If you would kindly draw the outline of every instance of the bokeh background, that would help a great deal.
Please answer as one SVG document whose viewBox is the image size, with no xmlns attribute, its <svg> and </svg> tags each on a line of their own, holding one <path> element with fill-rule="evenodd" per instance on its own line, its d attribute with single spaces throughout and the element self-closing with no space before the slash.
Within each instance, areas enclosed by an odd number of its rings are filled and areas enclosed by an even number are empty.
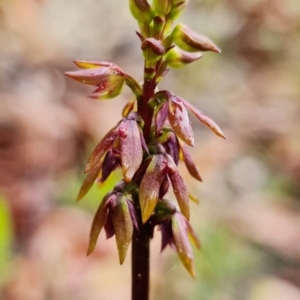
<svg viewBox="0 0 300 300">
<path fill-rule="evenodd" d="M 198 300 L 300 300 L 300 90 L 300 0 L 191 0 L 189 7 L 180 20 L 195 30 L 210 37 L 223 51 L 221 55 L 207 53 L 201 60 L 183 69 L 170 71 L 161 87 L 169 89 L 193 103 L 221 126 L 227 137 L 226 141 L 218 138 L 191 116 L 196 137 L 196 146 L 191 150 L 205 182 L 200 184 L 189 177 L 184 168 L 182 173 L 190 189 L 200 200 L 200 205 L 193 204 L 191 221 L 202 242 L 203 249 L 195 252 L 197 279 L 193 280 L 181 265 L 175 253 L 169 248 L 160 254 L 160 234 L 156 231 L 152 246 L 151 299 Z M 136 33 L 136 24 L 130 15 L 127 1 L 113 0 L 87 0 L 83 1 L 61 0 L 0 0 L 0 300 L 83 300 L 130 299 L 130 254 L 123 266 L 119 266 L 114 239 L 106 241 L 103 233 L 94 252 L 88 259 L 85 254 L 92 217 L 103 195 L 111 187 L 95 188 L 79 203 L 74 202 L 83 177 L 84 165 L 95 144 L 120 118 L 122 108 L 131 95 L 126 88 L 122 95 L 109 101 L 94 101 L 84 96 L 91 90 L 64 77 L 62 72 L 76 69 L 72 63 L 74 59 L 114 61 L 138 80 L 142 79 L 142 58 Z"/>
</svg>

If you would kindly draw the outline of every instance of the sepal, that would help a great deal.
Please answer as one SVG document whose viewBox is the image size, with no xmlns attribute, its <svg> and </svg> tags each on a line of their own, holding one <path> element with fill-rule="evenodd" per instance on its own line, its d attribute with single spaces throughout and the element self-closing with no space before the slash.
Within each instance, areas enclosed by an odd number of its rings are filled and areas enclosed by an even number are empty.
<svg viewBox="0 0 300 300">
<path fill-rule="evenodd" d="M 161 154 L 155 154 L 152 158 L 141 181 L 139 189 L 139 199 L 141 210 L 142 218 L 142 222 L 145 224 L 152 214 L 158 201 L 159 197 L 160 188 L 165 176 L 166 176 L 165 171 L 167 163 L 165 156 Z"/>
<path fill-rule="evenodd" d="M 133 225 L 131 216 L 126 197 L 122 193 L 118 193 L 115 198 L 111 202 L 110 207 L 113 226 L 119 255 L 120 265 L 124 262 L 127 252 L 129 246 L 132 238 L 133 230 Z"/>
</svg>

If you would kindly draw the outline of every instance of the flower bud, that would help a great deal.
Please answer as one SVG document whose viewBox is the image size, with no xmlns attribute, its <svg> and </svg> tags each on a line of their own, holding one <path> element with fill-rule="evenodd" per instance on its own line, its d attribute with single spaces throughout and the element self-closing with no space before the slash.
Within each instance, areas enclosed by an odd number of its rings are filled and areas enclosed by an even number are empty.
<svg viewBox="0 0 300 300">
<path fill-rule="evenodd" d="M 180 68 L 186 66 L 186 65 L 195 61 L 201 58 L 203 54 L 199 53 L 191 53 L 181 50 L 178 48 L 174 48 L 170 50 L 169 50 L 165 56 L 165 59 L 169 66 L 173 68 Z"/>
<path fill-rule="evenodd" d="M 143 50 L 143 54 L 145 59 L 150 62 L 155 62 L 160 59 L 163 54 L 165 50 L 163 44 L 162 46 L 162 42 L 153 38 L 148 38 L 144 40 L 141 45 L 141 49 Z"/>
<path fill-rule="evenodd" d="M 173 42 L 182 49 L 186 51 L 192 52 L 205 51 L 212 51 L 214 52 L 221 53 L 221 50 L 210 40 L 206 37 L 199 34 L 191 30 L 187 27 L 181 24 L 178 24 L 173 30 L 172 34 Z"/>
<path fill-rule="evenodd" d="M 155 13 L 158 15 L 164 16 L 168 14 L 170 11 L 172 7 L 172 0 L 153 0 L 153 5 Z"/>
<path fill-rule="evenodd" d="M 172 8 L 169 14 L 169 18 L 172 20 L 174 20 L 178 18 L 184 11 L 189 3 L 189 0 L 173 0 L 172 3 Z"/>
<path fill-rule="evenodd" d="M 150 24 L 154 16 L 153 10 L 152 9 L 147 1 L 148 0 L 130 0 L 129 3 L 130 10 L 133 17 L 140 23 L 145 23 Z"/>
</svg>

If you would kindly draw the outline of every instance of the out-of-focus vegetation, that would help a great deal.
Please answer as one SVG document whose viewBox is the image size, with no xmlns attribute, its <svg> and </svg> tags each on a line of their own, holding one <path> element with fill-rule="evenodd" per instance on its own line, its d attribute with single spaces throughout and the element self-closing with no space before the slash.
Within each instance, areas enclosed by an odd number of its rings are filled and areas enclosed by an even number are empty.
<svg viewBox="0 0 300 300">
<path fill-rule="evenodd" d="M 191 222 L 197 230 L 202 243 L 202 252 L 195 252 L 197 279 L 193 281 L 179 263 L 175 254 L 169 248 L 159 255 L 160 232 L 156 232 L 152 247 L 152 299 L 229 300 L 265 300 L 300 299 L 300 184 L 300 101 L 300 2 L 296 0 L 192 0 L 181 20 L 200 33 L 207 35 L 223 50 L 222 55 L 206 54 L 199 62 L 180 70 L 172 70 L 161 85 L 190 101 L 217 121 L 227 136 L 226 142 L 217 138 L 197 122 L 193 122 L 196 134 L 196 146 L 192 151 L 204 181 L 201 185 L 194 181 L 182 170 L 192 192 L 200 198 L 200 205 L 193 204 Z M 124 266 L 119 266 L 113 241 L 101 237 L 95 252 L 88 259 L 85 255 L 92 215 L 109 186 L 94 189 L 79 203 L 75 203 L 76 194 L 82 181 L 84 163 L 95 144 L 120 118 L 122 108 L 130 95 L 127 90 L 117 99 L 100 102 L 85 98 L 87 90 L 63 77 L 63 71 L 72 69 L 71 61 L 75 59 L 112 60 L 137 78 L 142 76 L 142 57 L 135 31 L 135 22 L 131 19 L 127 1 L 113 0 L 109 1 L 95 0 L 80 1 L 62 0 L 0 0 L 0 281 L 0 298 L 5 300 L 130 299 L 130 266 L 129 256 Z"/>
</svg>

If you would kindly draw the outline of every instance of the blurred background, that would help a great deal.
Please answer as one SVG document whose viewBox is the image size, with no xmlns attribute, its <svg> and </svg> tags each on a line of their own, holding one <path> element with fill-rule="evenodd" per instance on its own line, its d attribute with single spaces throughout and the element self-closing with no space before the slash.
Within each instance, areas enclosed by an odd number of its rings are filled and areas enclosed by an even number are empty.
<svg viewBox="0 0 300 300">
<path fill-rule="evenodd" d="M 204 181 L 200 184 L 194 180 L 182 168 L 182 173 L 190 189 L 200 200 L 200 205 L 192 204 L 191 222 L 198 234 L 203 246 L 200 252 L 195 250 L 197 279 L 193 280 L 181 265 L 175 253 L 169 247 L 160 255 L 160 235 L 157 231 L 152 244 L 151 299 L 198 300 L 300 300 L 300 104 L 300 0 L 192 0 L 187 10 L 179 21 L 212 39 L 223 51 L 221 55 L 206 53 L 202 59 L 184 69 L 171 71 L 160 87 L 169 89 L 191 102 L 220 125 L 227 137 L 226 141 L 217 137 L 191 116 L 196 138 L 195 147 L 191 150 Z M 123 95 L 109 101 L 96 101 L 85 97 L 91 89 L 65 78 L 63 72 L 76 69 L 72 63 L 73 59 L 114 61 L 126 71 L 141 81 L 143 61 L 135 31 L 137 27 L 129 12 L 127 1 L 105 0 L 0 0 L 0 300 L 83 300 L 130 299 L 130 253 L 123 267 L 119 266 L 114 239 L 107 240 L 102 233 L 96 249 L 88 259 L 85 254 L 93 215 L 102 197 L 113 185 L 112 181 L 100 190 L 95 186 L 79 204 L 74 201 L 84 176 L 83 169 L 89 155 L 98 141 L 120 118 L 123 106 L 130 98 L 130 90 L 124 89 Z"/>
</svg>

